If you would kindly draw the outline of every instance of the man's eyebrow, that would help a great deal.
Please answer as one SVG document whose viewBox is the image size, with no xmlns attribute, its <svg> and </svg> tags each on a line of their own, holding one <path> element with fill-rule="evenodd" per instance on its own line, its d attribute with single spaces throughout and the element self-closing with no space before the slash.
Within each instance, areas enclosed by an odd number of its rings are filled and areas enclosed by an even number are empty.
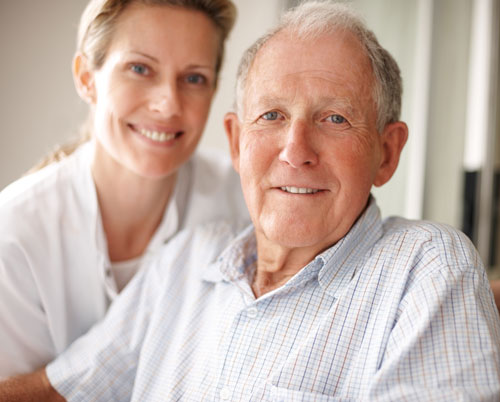
<svg viewBox="0 0 500 402">
<path fill-rule="evenodd" d="M 338 109 L 349 114 L 353 114 L 355 110 L 350 99 L 343 97 L 334 97 L 324 96 L 315 100 L 315 102 L 323 107 L 328 108 Z M 289 101 L 287 97 L 283 97 L 279 95 L 264 95 L 257 97 L 255 103 L 260 105 L 267 106 L 279 106 L 283 104 L 287 104 Z"/>
<path fill-rule="evenodd" d="M 325 105 L 325 107 L 330 107 L 335 109 L 339 109 L 348 113 L 349 114 L 353 114 L 355 109 L 354 108 L 350 99 L 346 98 L 330 97 L 324 97 L 319 100 L 320 104 Z"/>
</svg>

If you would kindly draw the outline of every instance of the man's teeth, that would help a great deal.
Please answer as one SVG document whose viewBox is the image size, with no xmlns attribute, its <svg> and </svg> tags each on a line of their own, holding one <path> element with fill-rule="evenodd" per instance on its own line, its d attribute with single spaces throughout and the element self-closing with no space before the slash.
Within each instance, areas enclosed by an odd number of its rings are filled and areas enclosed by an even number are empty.
<svg viewBox="0 0 500 402">
<path fill-rule="evenodd" d="M 174 139 L 176 135 L 177 134 L 173 133 L 168 134 L 164 132 L 151 131 L 144 129 L 140 129 L 140 133 L 144 136 L 154 141 L 163 142 L 165 142 Z"/>
<path fill-rule="evenodd" d="M 284 186 L 286 187 L 281 187 L 281 190 L 291 193 L 298 194 L 313 194 L 318 192 L 320 190 L 316 189 L 306 188 L 301 188 L 290 186 Z"/>
</svg>

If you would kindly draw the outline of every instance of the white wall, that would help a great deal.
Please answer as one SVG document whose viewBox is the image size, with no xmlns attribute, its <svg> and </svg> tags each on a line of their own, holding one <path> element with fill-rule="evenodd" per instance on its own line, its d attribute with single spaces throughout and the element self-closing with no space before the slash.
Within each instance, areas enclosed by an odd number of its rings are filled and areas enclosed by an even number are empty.
<svg viewBox="0 0 500 402">
<path fill-rule="evenodd" d="M 353 4 L 360 10 L 384 47 L 388 49 L 397 61 L 401 69 L 404 84 L 402 120 L 408 123 L 410 137 L 395 175 L 388 184 L 374 191 L 384 215 L 409 215 L 407 206 L 414 201 L 408 198 L 411 194 L 411 169 L 421 168 L 424 180 L 420 216 L 409 216 L 445 222 L 460 229 L 462 216 L 463 162 L 467 92 L 468 58 L 469 52 L 471 0 L 351 0 Z M 422 165 L 420 168 L 410 164 L 410 156 L 415 136 L 426 136 Z M 420 65 L 419 41 L 425 33 L 420 30 L 429 28 L 431 34 L 429 48 L 429 65 Z M 426 110 L 417 108 L 418 92 L 427 84 L 428 89 Z M 430 21 L 418 21 L 419 12 L 424 2 L 430 6 Z M 425 68 L 429 69 L 429 83 L 425 81 Z"/>
<path fill-rule="evenodd" d="M 463 158 L 466 126 L 468 65 L 469 57 L 470 23 L 472 4 L 471 0 L 435 0 L 433 33 L 433 39 L 429 120 L 428 125 L 427 161 L 425 183 L 424 215 L 426 219 L 441 221 L 460 228 L 462 215 L 463 169 Z"/>
<path fill-rule="evenodd" d="M 415 56 L 417 36 L 417 20 L 416 20 L 418 0 L 401 0 L 397 1 L 389 0 L 353 0 L 352 4 L 357 8 L 377 37 L 382 46 L 386 48 L 396 60 L 400 68 L 403 81 L 403 97 L 401 119 L 409 125 L 410 136 L 415 135 L 413 109 L 415 86 L 422 83 L 415 83 Z M 402 154 L 399 166 L 393 178 L 386 184 L 379 188 L 375 188 L 373 192 L 381 209 L 383 216 L 396 215 L 406 216 L 408 176 L 409 172 L 410 142 L 408 142 Z"/>
<path fill-rule="evenodd" d="M 67 140 L 78 127 L 86 114 L 86 108 L 74 92 L 71 74 L 71 63 L 76 41 L 76 29 L 80 13 L 86 4 L 86 0 L 17 0 L 0 2 L 0 47 L 1 51 L 0 98 L 0 119 L 1 123 L 0 144 L 0 189 L 30 168 L 57 143 Z"/>
</svg>

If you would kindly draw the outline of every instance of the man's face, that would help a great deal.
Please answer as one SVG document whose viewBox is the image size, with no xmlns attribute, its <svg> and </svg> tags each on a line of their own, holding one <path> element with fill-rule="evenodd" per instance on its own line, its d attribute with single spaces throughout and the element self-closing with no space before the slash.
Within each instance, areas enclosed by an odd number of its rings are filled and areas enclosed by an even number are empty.
<svg viewBox="0 0 500 402">
<path fill-rule="evenodd" d="M 250 71 L 241 113 L 241 121 L 231 114 L 225 118 L 235 169 L 239 172 L 245 197 L 256 231 L 257 238 L 288 248 L 309 248 L 316 254 L 337 241 L 345 235 L 366 206 L 372 184 L 381 185 L 387 181 L 395 168 L 388 172 L 387 161 L 387 136 L 376 131 L 376 108 L 372 97 L 373 75 L 369 60 L 358 41 L 351 33 L 342 32 L 320 36 L 314 39 L 300 39 L 284 31 L 272 38 L 259 52 Z"/>
</svg>

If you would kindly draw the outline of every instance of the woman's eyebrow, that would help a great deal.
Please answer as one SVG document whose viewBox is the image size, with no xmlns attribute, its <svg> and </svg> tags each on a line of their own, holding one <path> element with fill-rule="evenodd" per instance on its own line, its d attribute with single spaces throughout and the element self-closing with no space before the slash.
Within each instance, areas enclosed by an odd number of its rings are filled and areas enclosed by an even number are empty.
<svg viewBox="0 0 500 402">
<path fill-rule="evenodd" d="M 155 57 L 140 51 L 130 50 L 125 53 L 132 55 L 137 55 L 151 60 L 156 63 L 160 63 L 160 60 Z M 204 69 L 208 69 L 213 70 L 215 66 L 211 65 L 208 65 L 192 63 L 192 64 L 187 65 L 186 68 L 191 69 L 197 69 L 199 68 Z"/>
<path fill-rule="evenodd" d="M 141 51 L 130 50 L 125 53 L 132 55 L 139 55 L 139 56 L 147 58 L 153 61 L 158 63 L 159 61 L 157 58 Z"/>
</svg>

